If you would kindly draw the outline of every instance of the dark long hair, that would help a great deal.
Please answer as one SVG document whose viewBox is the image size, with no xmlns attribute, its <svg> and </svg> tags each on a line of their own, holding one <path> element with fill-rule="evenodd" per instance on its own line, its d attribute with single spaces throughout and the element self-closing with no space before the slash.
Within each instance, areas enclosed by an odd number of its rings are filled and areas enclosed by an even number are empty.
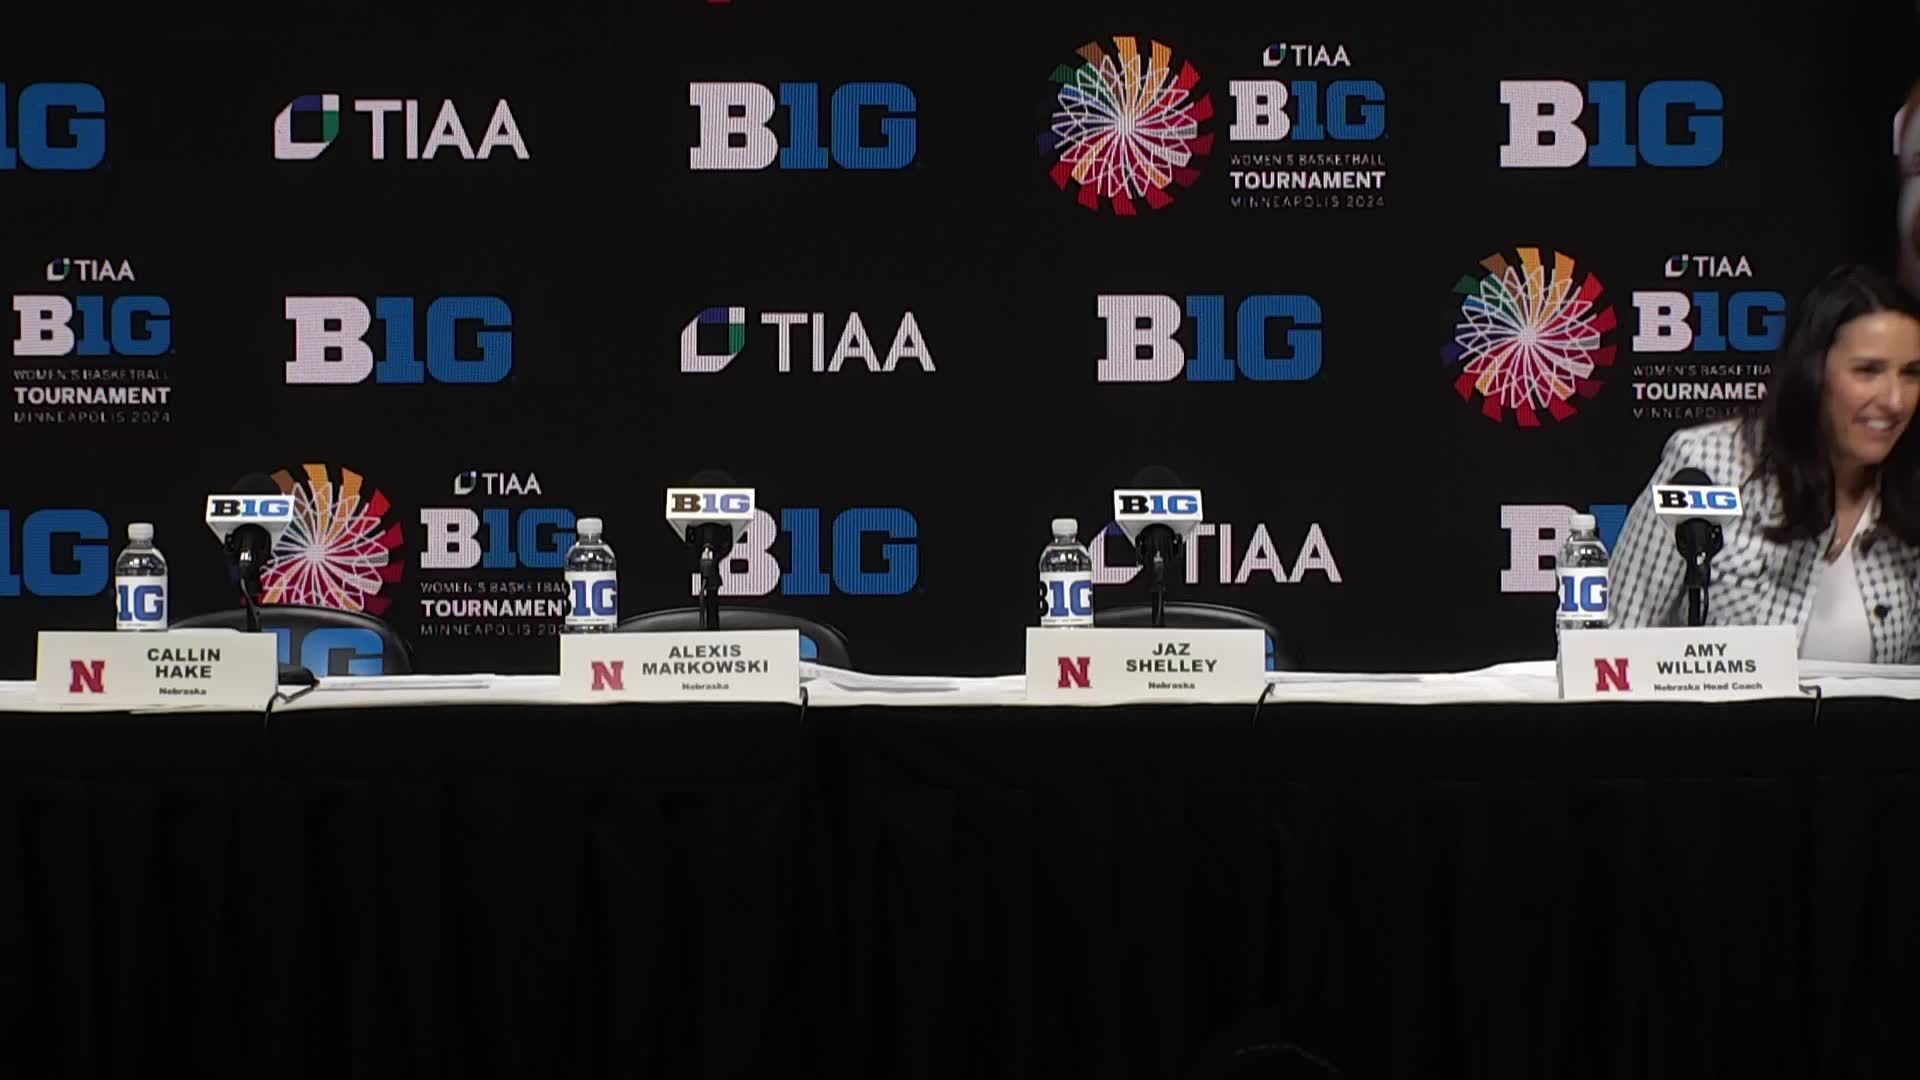
<svg viewBox="0 0 1920 1080">
<path fill-rule="evenodd" d="M 1766 529 L 1766 535 L 1777 542 L 1820 536 L 1832 521 L 1834 510 L 1832 465 L 1823 419 L 1827 353 L 1843 326 L 1859 316 L 1886 311 L 1903 313 L 1920 321 L 1920 303 L 1884 274 L 1866 265 L 1853 264 L 1837 267 L 1809 291 L 1794 314 L 1775 359 L 1768 394 L 1755 425 L 1748 423 L 1749 436 L 1758 439 L 1758 472 L 1775 478 L 1781 495 L 1783 518 Z M 1909 545 L 1920 546 L 1920 438 L 1910 426 L 1878 469 L 1881 526 Z"/>
</svg>

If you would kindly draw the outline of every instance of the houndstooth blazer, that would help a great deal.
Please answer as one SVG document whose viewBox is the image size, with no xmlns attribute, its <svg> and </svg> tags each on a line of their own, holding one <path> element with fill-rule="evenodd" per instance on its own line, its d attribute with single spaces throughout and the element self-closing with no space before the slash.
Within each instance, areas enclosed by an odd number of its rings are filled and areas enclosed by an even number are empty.
<svg viewBox="0 0 1920 1080">
<path fill-rule="evenodd" d="M 1739 484 L 1746 514 L 1724 527 L 1724 548 L 1713 560 L 1708 621 L 1709 625 L 1790 625 L 1804 635 L 1812 608 L 1813 579 L 1820 558 L 1832 542 L 1834 527 L 1830 522 L 1820 537 L 1779 544 L 1764 537 L 1762 529 L 1783 519 L 1778 486 L 1770 476 L 1756 476 L 1757 454 L 1742 420 L 1735 418 L 1679 431 L 1671 435 L 1653 479 L 1632 505 L 1611 560 L 1611 614 L 1614 627 L 1685 626 L 1686 618 L 1682 560 L 1675 550 L 1673 529 L 1653 513 L 1651 486 L 1668 483 L 1682 468 L 1699 468 L 1717 484 Z M 1920 663 L 1920 552 L 1878 526 L 1877 517 L 1863 521 L 1854 539 L 1856 576 L 1867 611 L 1875 663 Z"/>
</svg>

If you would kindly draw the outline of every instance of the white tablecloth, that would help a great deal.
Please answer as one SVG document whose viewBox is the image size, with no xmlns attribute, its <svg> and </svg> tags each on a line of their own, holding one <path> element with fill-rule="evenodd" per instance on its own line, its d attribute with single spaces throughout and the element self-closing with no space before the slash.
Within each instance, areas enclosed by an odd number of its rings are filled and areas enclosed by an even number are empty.
<svg viewBox="0 0 1920 1080">
<path fill-rule="evenodd" d="M 1332 702 L 1356 704 L 1557 703 L 1557 688 L 1552 661 L 1512 662 L 1460 673 L 1273 673 L 1267 706 L 1290 702 Z M 558 676 L 473 674 L 327 678 L 315 690 L 276 706 L 274 711 L 436 705 L 560 705 Z M 1024 706 L 1023 675 L 971 678 L 870 675 L 802 663 L 802 673 L 810 707 L 845 707 L 884 704 L 912 706 Z M 1802 684 L 1826 695 L 1920 699 L 1920 667 L 1808 662 L 1802 664 Z M 38 710 L 31 681 L 0 682 L 0 711 Z"/>
</svg>

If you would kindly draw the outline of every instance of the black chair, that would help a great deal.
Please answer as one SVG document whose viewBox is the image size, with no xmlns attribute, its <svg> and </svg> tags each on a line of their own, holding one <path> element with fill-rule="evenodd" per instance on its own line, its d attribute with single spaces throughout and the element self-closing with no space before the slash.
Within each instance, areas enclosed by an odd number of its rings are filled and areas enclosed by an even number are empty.
<svg viewBox="0 0 1920 1080">
<path fill-rule="evenodd" d="M 392 675 L 413 673 L 412 655 L 407 645 L 386 622 L 369 615 L 325 607 L 263 604 L 258 607 L 261 630 L 278 636 L 280 665 L 303 667 L 318 677 L 354 675 Z M 247 629 L 245 609 L 231 609 L 191 617 L 173 624 L 177 628 L 216 628 Z"/>
<path fill-rule="evenodd" d="M 800 634 L 800 659 L 840 669 L 852 670 L 847 639 L 839 630 L 829 625 L 804 617 L 762 608 L 721 606 L 719 613 L 719 628 L 725 630 L 796 629 Z M 618 632 L 680 632 L 700 630 L 700 612 L 696 606 L 650 612 L 623 620 L 616 628 Z"/>
<path fill-rule="evenodd" d="M 1242 609 L 1213 604 L 1169 601 L 1165 604 L 1165 626 L 1186 629 L 1253 629 L 1262 631 L 1266 641 L 1266 668 L 1270 671 L 1293 670 L 1294 664 L 1281 647 L 1280 633 L 1272 622 L 1259 615 Z M 1103 627 L 1152 627 L 1151 606 L 1146 604 L 1129 604 L 1111 608 L 1095 607 L 1095 625 Z"/>
</svg>

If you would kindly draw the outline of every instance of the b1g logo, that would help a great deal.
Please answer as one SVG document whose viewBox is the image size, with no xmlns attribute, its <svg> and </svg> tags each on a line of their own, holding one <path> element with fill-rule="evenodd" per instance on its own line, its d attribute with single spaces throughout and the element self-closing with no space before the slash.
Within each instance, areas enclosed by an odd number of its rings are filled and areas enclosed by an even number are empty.
<svg viewBox="0 0 1920 1080">
<path fill-rule="evenodd" d="M 1500 150 L 1501 168 L 1571 168 L 1583 163 L 1596 168 L 1630 168 L 1643 163 L 1655 167 L 1706 167 L 1719 161 L 1723 152 L 1723 96 L 1717 84 L 1699 80 L 1661 80 L 1650 82 L 1635 93 L 1625 81 L 1589 81 L 1585 87 L 1559 80 L 1504 80 L 1499 85 L 1499 100 L 1507 109 L 1508 135 Z M 1590 111 L 1593 118 L 1592 135 L 1579 124 Z M 1629 117 L 1636 121 L 1637 146 L 1629 137 Z M 1683 134 L 1674 132 L 1675 121 L 1683 126 Z"/>
<path fill-rule="evenodd" d="M 1377 80 L 1344 78 L 1325 81 L 1300 77 L 1289 81 L 1273 79 L 1234 79 L 1228 85 L 1236 110 L 1227 136 L 1234 142 L 1324 141 L 1371 142 L 1384 136 L 1386 124 L 1386 92 Z M 1262 56 L 1262 66 L 1269 69 L 1290 66 L 1297 68 L 1346 67 L 1350 63 L 1344 46 L 1276 43 L 1267 47 Z"/>
<path fill-rule="evenodd" d="M 820 508 L 782 508 L 778 528 L 769 512 L 756 508 L 746 534 L 722 563 L 721 596 L 765 596 L 777 589 L 782 596 L 822 596 L 834 591 L 850 595 L 893 596 L 910 592 L 918 583 L 918 520 L 910 510 L 897 507 L 856 507 L 835 514 L 829 528 L 823 530 Z M 781 535 L 789 539 L 789 569 L 784 570 L 771 550 Z M 691 596 L 700 593 L 699 574 L 691 574 Z"/>
<path fill-rule="evenodd" d="M 123 294 L 110 296 L 94 293 L 67 295 L 33 294 L 13 296 L 11 305 L 19 323 L 12 350 L 15 357 L 119 357 L 140 358 L 160 356 L 171 351 L 171 307 L 166 297 L 149 294 Z M 73 263 L 62 258 L 47 265 L 48 281 L 65 281 L 73 274 Z M 110 279 L 97 276 L 82 280 L 101 281 Z M 128 263 L 126 279 L 133 277 Z"/>
<path fill-rule="evenodd" d="M 1505 504 L 1500 508 L 1500 526 L 1508 533 L 1509 549 L 1508 565 L 1499 572 L 1500 591 L 1504 593 L 1548 593 L 1557 590 L 1556 558 L 1570 530 L 1575 507 L 1559 504 Z M 1615 547 L 1629 510 L 1629 504 L 1593 504 L 1588 511 L 1595 519 L 1600 540 L 1611 552 Z"/>
<path fill-rule="evenodd" d="M 1142 208 L 1159 210 L 1175 202 L 1171 187 L 1190 188 L 1199 179 L 1199 161 L 1212 153 L 1214 107 L 1193 64 L 1183 59 L 1176 64 L 1172 47 L 1158 41 L 1123 35 L 1080 45 L 1073 60 L 1055 66 L 1050 79 L 1056 85 L 1048 128 L 1039 138 L 1040 153 L 1050 161 L 1049 178 L 1089 211 L 1109 208 L 1118 216 L 1133 216 Z"/>
<path fill-rule="evenodd" d="M 38 171 L 82 171 L 94 169 L 103 162 L 106 149 L 106 104 L 100 89 L 90 84 L 69 82 L 34 83 L 21 86 L 10 96 L 8 84 L 0 81 L 0 172 L 23 168 Z"/>
<path fill-rule="evenodd" d="M 420 520 L 424 533 L 420 563 L 421 571 L 483 569 L 495 570 L 530 569 L 560 569 L 564 564 L 564 554 L 574 541 L 575 515 L 571 509 L 555 507 L 451 507 L 421 509 Z"/>
<path fill-rule="evenodd" d="M 352 102 L 352 111 L 369 117 L 369 149 L 372 160 L 387 160 L 390 118 L 397 114 L 401 119 L 401 151 L 405 160 L 431 160 L 444 152 L 465 160 L 486 159 L 497 150 L 510 150 L 514 158 L 528 160 L 529 152 L 506 99 L 497 100 L 477 148 L 470 140 L 459 112 L 451 100 L 442 100 L 423 145 L 420 136 L 420 101 L 416 99 L 360 99 Z M 274 157 L 279 160 L 314 160 L 331 147 L 341 131 L 341 94 L 324 93 L 297 96 L 274 117 Z"/>
<path fill-rule="evenodd" d="M 1636 323 L 1630 346 L 1638 359 L 1632 369 L 1635 419 L 1701 421 L 1733 415 L 1752 404 L 1765 400 L 1773 355 L 1785 336 L 1787 301 L 1782 291 L 1751 287 L 1753 272 L 1746 255 L 1672 255 L 1664 261 L 1662 288 L 1636 290 L 1631 294 Z"/>
<path fill-rule="evenodd" d="M 416 299 L 391 295 L 373 298 L 371 305 L 355 296 L 292 296 L 285 298 L 285 318 L 294 325 L 294 357 L 284 366 L 287 385 L 359 384 L 371 377 L 379 384 L 418 384 L 430 381 L 455 384 L 489 384 L 504 381 L 513 368 L 513 311 L 500 297 L 469 296 L 439 297 L 425 304 L 425 364 L 416 355 Z M 376 318 L 383 324 L 383 351 L 377 362 L 373 348 L 365 339 Z"/>
<path fill-rule="evenodd" d="M 1201 509 L 1199 497 L 1191 495 L 1151 493 L 1116 495 L 1116 510 L 1121 516 L 1136 517 L 1160 516 L 1179 517 L 1197 515 Z"/>
<path fill-rule="evenodd" d="M 1238 377 L 1256 381 L 1305 381 L 1318 375 L 1322 364 L 1323 340 L 1322 311 L 1316 298 L 1302 294 L 1252 295 L 1238 300 L 1233 314 L 1234 354 L 1229 356 L 1227 298 L 1219 294 L 1194 294 L 1181 299 L 1164 294 L 1099 295 L 1096 307 L 1105 329 L 1106 350 L 1096 363 L 1098 382 L 1170 382 L 1183 374 L 1190 382 L 1228 382 Z M 1189 320 L 1193 327 L 1191 350 L 1175 337 Z"/>
<path fill-rule="evenodd" d="M 51 508 L 35 510 L 16 516 L 12 510 L 0 509 L 0 597 L 34 596 L 47 597 L 97 596 L 108 587 L 110 574 L 109 531 L 105 517 L 92 509 Z"/>
<path fill-rule="evenodd" d="M 754 82 L 689 82 L 688 103 L 698 111 L 698 138 L 689 152 L 690 170 L 761 170 L 773 165 L 790 170 L 826 170 L 830 165 L 849 170 L 898 170 L 911 165 L 917 154 L 917 103 L 913 90 L 899 82 L 852 82 L 834 88 L 828 96 L 825 144 L 822 140 L 822 85 L 815 82 L 781 82 L 776 89 Z M 785 111 L 785 138 L 776 134 L 773 127 L 776 110 Z M 875 142 L 864 141 L 870 117 L 877 136 Z"/>
<path fill-rule="evenodd" d="M 708 491 L 704 492 L 679 492 L 670 494 L 669 513 L 673 515 L 746 515 L 753 511 L 753 497 L 747 492 Z"/>
<path fill-rule="evenodd" d="M 1655 488 L 1655 513 L 1660 514 L 1672 514 L 1698 511 L 1702 514 L 1736 516 L 1742 514 L 1742 506 L 1737 489 L 1732 487 L 1687 487 L 1662 485 Z"/>
</svg>

